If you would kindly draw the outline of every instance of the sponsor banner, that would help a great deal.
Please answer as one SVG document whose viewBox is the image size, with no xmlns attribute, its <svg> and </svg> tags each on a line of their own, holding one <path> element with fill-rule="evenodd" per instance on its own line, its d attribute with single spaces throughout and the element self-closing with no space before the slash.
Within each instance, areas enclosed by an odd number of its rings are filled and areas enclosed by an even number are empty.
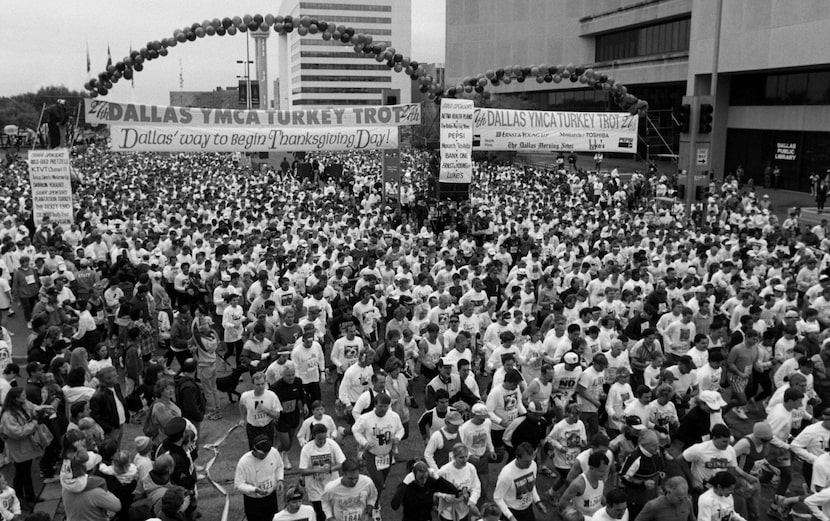
<svg viewBox="0 0 830 521">
<path fill-rule="evenodd" d="M 117 124 L 110 127 L 110 150 L 122 152 L 264 152 L 373 150 L 396 148 L 398 144 L 398 129 L 394 127 L 373 127 L 351 128 L 341 127 L 319 128 L 272 128 L 264 127 L 242 128 L 210 127 L 184 127 L 133 125 Z"/>
<path fill-rule="evenodd" d="M 118 124 L 162 126 L 203 127 L 240 127 L 247 128 L 260 126 L 273 127 L 365 127 L 406 126 L 421 124 L 421 104 L 411 104 L 368 107 L 353 107 L 285 110 L 281 111 L 265 110 L 222 109 L 143 105 L 135 104 L 108 102 L 95 99 L 85 99 L 86 122 L 90 124 Z"/>
<path fill-rule="evenodd" d="M 493 109 L 476 109 L 474 149 L 481 150 L 544 151 L 612 152 L 636 153 L 638 125 L 639 118 L 626 113 L 594 113 Z"/>
<path fill-rule="evenodd" d="M 401 163 L 400 150 L 396 149 L 384 150 L 382 154 L 382 175 L 384 186 L 384 196 L 393 195 L 397 197 L 399 190 L 399 186 L 401 182 Z"/>
<path fill-rule="evenodd" d="M 472 183 L 472 175 L 473 123 L 475 108 L 472 100 L 442 98 L 440 116 L 440 159 L 439 182 L 450 183 Z"/>
<path fill-rule="evenodd" d="M 46 150 L 30 150 L 28 156 L 30 183 L 32 194 L 33 218 L 37 226 L 42 222 L 44 217 L 48 216 L 51 222 L 63 225 L 71 225 L 74 221 L 69 152 L 68 148 Z"/>
</svg>

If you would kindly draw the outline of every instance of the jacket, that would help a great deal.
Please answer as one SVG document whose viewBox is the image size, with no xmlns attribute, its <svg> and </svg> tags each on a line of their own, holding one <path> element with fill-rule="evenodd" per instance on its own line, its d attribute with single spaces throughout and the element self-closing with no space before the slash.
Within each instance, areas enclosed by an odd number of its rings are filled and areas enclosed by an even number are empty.
<svg viewBox="0 0 830 521">
<path fill-rule="evenodd" d="M 101 426 L 105 433 L 109 433 L 121 427 L 119 420 L 118 412 L 114 397 L 109 388 L 104 387 L 100 387 L 93 395 L 90 400 L 91 417 Z M 130 414 L 119 385 L 114 386 L 115 394 L 120 401 L 123 407 L 125 416 L 125 423 L 130 421 Z"/>
<path fill-rule="evenodd" d="M 179 445 L 178 445 L 166 439 L 159 447 L 156 453 L 156 458 L 163 454 L 168 454 L 174 459 L 174 468 L 170 478 L 171 483 L 180 486 L 191 491 L 195 489 L 196 481 L 196 473 L 191 459 L 187 452 Z"/>
<path fill-rule="evenodd" d="M 414 479 L 414 475 L 411 471 L 398 486 L 391 502 L 392 509 L 398 510 L 403 505 L 403 512 L 402 521 L 432 521 L 433 497 L 436 492 L 455 495 L 457 496 L 460 492 L 453 484 L 444 478 L 435 478 L 430 475 L 422 488 Z"/>
<path fill-rule="evenodd" d="M 27 401 L 24 407 L 26 415 L 22 415 L 4 411 L 0 417 L 0 432 L 6 444 L 6 452 L 14 463 L 18 463 L 32 460 L 43 455 L 43 450 L 32 442 L 32 435 L 38 425 L 34 419 L 34 405 Z"/>
<path fill-rule="evenodd" d="M 194 423 L 200 423 L 204 418 L 206 407 L 206 403 L 202 389 L 192 376 L 183 374 L 175 378 L 177 403 L 181 409 L 182 416 Z"/>
</svg>

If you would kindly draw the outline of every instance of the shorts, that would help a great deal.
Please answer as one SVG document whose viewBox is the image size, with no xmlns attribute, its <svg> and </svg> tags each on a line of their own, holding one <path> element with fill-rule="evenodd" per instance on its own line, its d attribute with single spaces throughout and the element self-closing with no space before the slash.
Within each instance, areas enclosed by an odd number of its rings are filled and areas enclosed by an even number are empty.
<svg viewBox="0 0 830 521">
<path fill-rule="evenodd" d="M 737 393 L 744 394 L 749 380 L 747 377 L 745 377 L 734 375 L 729 375 L 728 380 L 733 391 Z"/>
</svg>

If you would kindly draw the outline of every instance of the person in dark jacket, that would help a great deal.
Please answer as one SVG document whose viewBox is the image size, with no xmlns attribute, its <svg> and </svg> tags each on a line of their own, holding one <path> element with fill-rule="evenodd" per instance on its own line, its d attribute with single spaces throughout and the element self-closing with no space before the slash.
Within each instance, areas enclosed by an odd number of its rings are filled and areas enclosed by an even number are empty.
<svg viewBox="0 0 830 521">
<path fill-rule="evenodd" d="M 422 460 L 412 460 L 410 471 L 398 486 L 391 502 L 392 509 L 398 510 L 403 507 L 402 521 L 432 521 L 433 497 L 435 493 L 451 494 L 457 497 L 462 493 L 452 483 L 443 478 L 436 478 L 431 475 L 427 463 Z"/>
<path fill-rule="evenodd" d="M 170 478 L 171 484 L 179 486 L 192 493 L 195 489 L 197 478 L 194 464 L 190 455 L 184 447 L 186 434 L 186 420 L 181 417 L 174 417 L 167 422 L 164 428 L 164 433 L 166 437 L 157 450 L 156 457 L 167 453 L 173 458 L 174 468 Z M 193 520 L 196 508 L 196 500 L 193 496 L 191 502 L 187 509 L 185 518 Z"/>
<path fill-rule="evenodd" d="M 182 374 L 176 378 L 177 403 L 181 409 L 182 416 L 192 422 L 198 431 L 205 414 L 205 402 L 203 392 L 201 386 L 196 380 L 197 362 L 192 358 L 187 358 L 182 365 Z"/>
<path fill-rule="evenodd" d="M 528 404 L 526 415 L 517 417 L 505 430 L 504 439 L 511 461 L 514 457 L 515 447 L 524 442 L 528 442 L 533 448 L 538 450 L 538 448 L 547 435 L 547 430 L 551 422 L 544 416 L 543 407 L 538 403 L 533 401 Z"/>
<path fill-rule="evenodd" d="M 97 377 L 99 381 L 99 387 L 90 399 L 90 406 L 91 416 L 102 428 L 107 438 L 116 440 L 120 446 L 123 425 L 131 419 L 120 387 L 117 381 L 117 370 L 113 367 L 105 367 L 99 371 Z"/>
<path fill-rule="evenodd" d="M 649 430 L 642 430 L 639 435 L 637 449 L 627 457 L 620 471 L 621 482 L 626 493 L 629 512 L 630 516 L 636 517 L 644 507 L 646 503 L 657 497 L 665 475 L 664 461 L 659 446 L 659 437 L 655 431 Z"/>
</svg>

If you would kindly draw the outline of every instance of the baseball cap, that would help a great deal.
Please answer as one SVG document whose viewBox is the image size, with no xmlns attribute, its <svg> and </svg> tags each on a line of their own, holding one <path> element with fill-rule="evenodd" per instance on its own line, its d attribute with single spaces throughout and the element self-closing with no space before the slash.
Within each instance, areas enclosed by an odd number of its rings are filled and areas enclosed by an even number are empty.
<svg viewBox="0 0 830 521">
<path fill-rule="evenodd" d="M 447 412 L 444 420 L 446 424 L 456 425 L 461 426 L 464 422 L 464 421 L 461 415 L 457 410 L 451 410 Z"/>
<path fill-rule="evenodd" d="M 711 409 L 715 410 L 719 410 L 727 405 L 726 401 L 723 398 L 719 392 L 715 391 L 708 390 L 704 390 L 699 393 L 698 398 L 701 402 L 705 404 Z"/>
<path fill-rule="evenodd" d="M 576 353 L 572 352 L 567 352 L 563 357 L 563 359 L 564 363 L 569 364 L 575 364 L 579 363 L 579 357 Z"/>
<path fill-rule="evenodd" d="M 472 406 L 471 411 L 473 415 L 478 416 L 489 416 L 489 411 L 486 405 L 482 403 L 477 403 Z"/>
<path fill-rule="evenodd" d="M 677 378 L 675 374 L 670 370 L 666 369 L 661 372 L 661 379 L 664 380 L 668 380 L 673 381 L 677 380 Z"/>
</svg>

